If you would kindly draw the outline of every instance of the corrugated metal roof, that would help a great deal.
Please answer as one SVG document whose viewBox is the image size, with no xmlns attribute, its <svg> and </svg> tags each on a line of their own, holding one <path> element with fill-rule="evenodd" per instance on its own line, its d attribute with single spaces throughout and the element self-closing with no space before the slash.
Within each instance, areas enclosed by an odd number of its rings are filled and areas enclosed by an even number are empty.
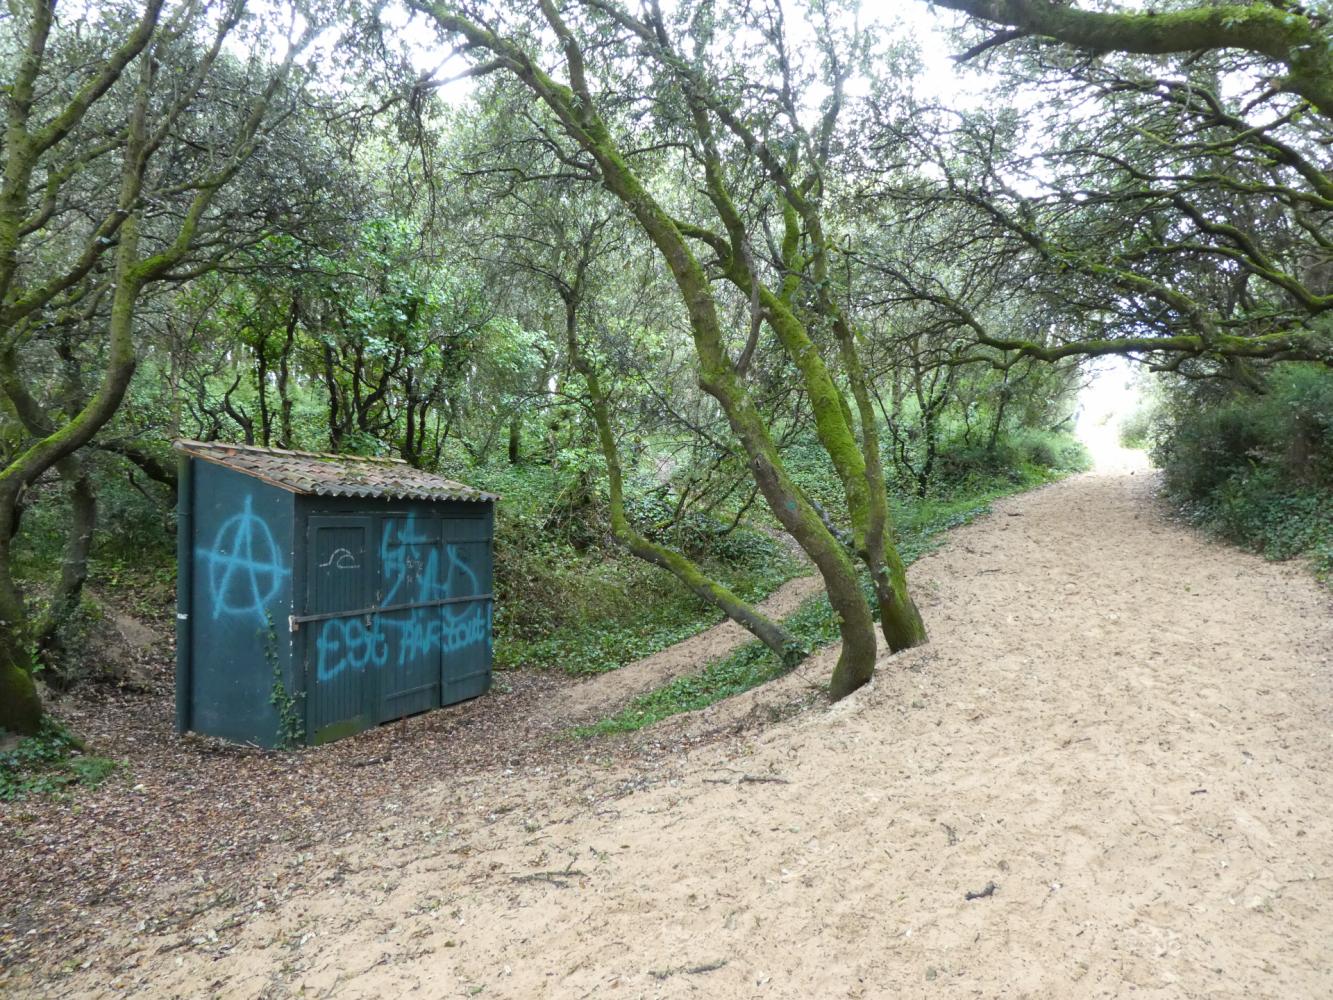
<svg viewBox="0 0 1333 1000">
<path fill-rule="evenodd" d="M 366 497 L 396 499 L 491 501 L 500 499 L 497 494 L 485 492 L 415 468 L 400 459 L 340 455 L 181 439 L 174 443 L 177 450 L 249 475 L 295 493 L 335 497 Z"/>
</svg>

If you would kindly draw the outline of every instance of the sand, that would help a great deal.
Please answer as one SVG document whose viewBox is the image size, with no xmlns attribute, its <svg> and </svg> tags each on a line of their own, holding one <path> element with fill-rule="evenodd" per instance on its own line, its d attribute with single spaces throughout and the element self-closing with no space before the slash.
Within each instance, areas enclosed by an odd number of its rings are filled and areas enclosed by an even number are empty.
<svg viewBox="0 0 1333 1000">
<path fill-rule="evenodd" d="M 125 931 L 100 950 L 89 968 L 48 989 L 62 995 L 424 997 L 1333 997 L 1333 623 L 1328 596 L 1299 564 L 1276 564 L 1208 541 L 1167 519 L 1153 499 L 1153 477 L 1142 468 L 1082 476 L 1002 502 L 911 571 L 933 636 L 929 646 L 882 660 L 875 682 L 851 697 L 674 755 L 651 770 L 597 762 L 456 775 L 387 807 L 380 826 L 290 864 L 295 892 L 278 908 L 210 916 L 218 940 L 164 951 L 160 939 Z M 828 672 L 827 654 L 777 684 L 662 727 L 663 739 L 698 727 L 720 727 L 799 699 Z M 641 678 L 684 670 L 673 651 L 668 668 L 633 669 L 550 710 L 576 718 L 638 689 Z"/>
</svg>

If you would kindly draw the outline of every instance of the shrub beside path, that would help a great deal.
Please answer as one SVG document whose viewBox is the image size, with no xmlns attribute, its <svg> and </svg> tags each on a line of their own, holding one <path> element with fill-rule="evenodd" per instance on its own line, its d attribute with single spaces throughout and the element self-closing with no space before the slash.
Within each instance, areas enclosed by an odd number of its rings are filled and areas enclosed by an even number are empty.
<svg viewBox="0 0 1333 1000">
<path fill-rule="evenodd" d="M 1167 520 L 1153 500 L 1153 477 L 1141 471 L 1083 475 L 1003 502 L 912 568 L 933 635 L 930 645 L 883 661 L 874 683 L 843 702 L 673 756 L 652 769 L 596 760 L 464 773 L 430 788 L 365 832 L 306 857 L 286 875 L 294 890 L 280 907 L 215 914 L 196 940 L 173 942 L 127 930 L 110 938 L 72 977 L 33 986 L 59 995 L 380 996 L 582 997 L 1102 997 L 1324 997 L 1333 992 L 1333 626 L 1329 597 L 1299 564 L 1277 564 L 1213 543 Z M 824 669 L 819 659 L 796 674 L 747 696 L 749 710 L 788 699 Z M 713 706 L 714 723 L 740 709 Z"/>
</svg>

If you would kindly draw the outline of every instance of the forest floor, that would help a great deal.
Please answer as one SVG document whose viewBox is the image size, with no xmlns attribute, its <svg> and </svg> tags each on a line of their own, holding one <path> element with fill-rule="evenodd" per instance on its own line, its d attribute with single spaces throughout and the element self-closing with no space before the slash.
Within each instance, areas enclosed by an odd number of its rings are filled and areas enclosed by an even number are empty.
<svg viewBox="0 0 1333 1000">
<path fill-rule="evenodd" d="M 17 995 L 563 997 L 1112 997 L 1322 997 L 1333 995 L 1333 629 L 1328 595 L 1300 564 L 1277 564 L 1213 543 L 1170 521 L 1155 501 L 1155 476 L 1127 468 L 1079 476 L 1002 502 L 914 565 L 911 576 L 933 634 L 929 646 L 884 659 L 873 684 L 831 707 L 813 694 L 830 669 L 830 650 L 779 681 L 628 737 L 575 742 L 551 734 L 684 667 L 662 656 L 582 684 L 514 680 L 514 693 L 275 763 L 274 758 L 195 754 L 200 784 L 217 792 L 238 772 L 238 797 L 214 806 L 213 826 L 237 823 L 236 850 L 202 835 L 161 855 L 149 821 L 207 809 L 204 798 L 161 786 L 171 768 L 141 763 L 139 811 L 98 789 L 74 816 L 30 807 L 24 853 L 0 854 L 0 883 L 22 857 L 37 863 L 54 904 L 8 920 L 11 966 L 0 987 Z M 77 854 L 42 870 L 41 839 L 84 835 L 89 870 L 98 871 L 95 812 L 140 833 L 151 876 L 119 860 L 136 893 L 70 901 L 60 879 L 79 879 Z M 406 747 L 425 732 L 442 745 L 433 757 Z M 372 783 L 382 765 L 394 776 L 391 795 Z M 245 792 L 257 774 L 268 780 L 268 796 Z M 247 808 L 272 825 L 257 837 Z"/>
</svg>

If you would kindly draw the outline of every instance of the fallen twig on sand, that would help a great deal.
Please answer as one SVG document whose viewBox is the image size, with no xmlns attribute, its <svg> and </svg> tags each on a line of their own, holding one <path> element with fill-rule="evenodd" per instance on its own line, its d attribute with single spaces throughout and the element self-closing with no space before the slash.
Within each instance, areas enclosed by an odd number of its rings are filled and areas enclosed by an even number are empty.
<svg viewBox="0 0 1333 1000">
<path fill-rule="evenodd" d="M 969 891 L 965 893 L 965 900 L 970 901 L 990 897 L 995 893 L 998 887 L 994 882 L 988 882 L 984 888 L 978 891 Z"/>
<path fill-rule="evenodd" d="M 704 783 L 721 784 L 771 783 L 776 784 L 790 784 L 789 779 L 775 776 L 749 775 L 745 774 L 737 779 L 721 778 L 703 778 Z"/>
<path fill-rule="evenodd" d="M 511 881 L 518 883 L 524 882 L 543 881 L 561 888 L 567 888 L 569 884 L 568 879 L 572 878 L 585 877 L 586 873 L 573 868 L 572 860 L 570 864 L 566 869 L 532 873 L 511 876 Z"/>
<path fill-rule="evenodd" d="M 664 980 L 674 975 L 681 974 L 694 975 L 703 974 L 718 970 L 727 965 L 729 960 L 723 959 L 705 963 L 695 966 L 685 966 L 660 970 L 650 970 L 648 975 L 658 980 Z"/>
<path fill-rule="evenodd" d="M 534 873 L 518 876 L 511 876 L 511 881 L 518 883 L 526 882 L 541 881 L 563 888 L 568 887 L 569 883 L 566 877 L 582 877 L 587 873 L 575 870 L 567 872 L 544 872 Z"/>
<path fill-rule="evenodd" d="M 349 762 L 347 766 L 357 768 L 366 767 L 389 762 L 390 758 L 387 756 L 377 756 L 362 760 Z"/>
</svg>

